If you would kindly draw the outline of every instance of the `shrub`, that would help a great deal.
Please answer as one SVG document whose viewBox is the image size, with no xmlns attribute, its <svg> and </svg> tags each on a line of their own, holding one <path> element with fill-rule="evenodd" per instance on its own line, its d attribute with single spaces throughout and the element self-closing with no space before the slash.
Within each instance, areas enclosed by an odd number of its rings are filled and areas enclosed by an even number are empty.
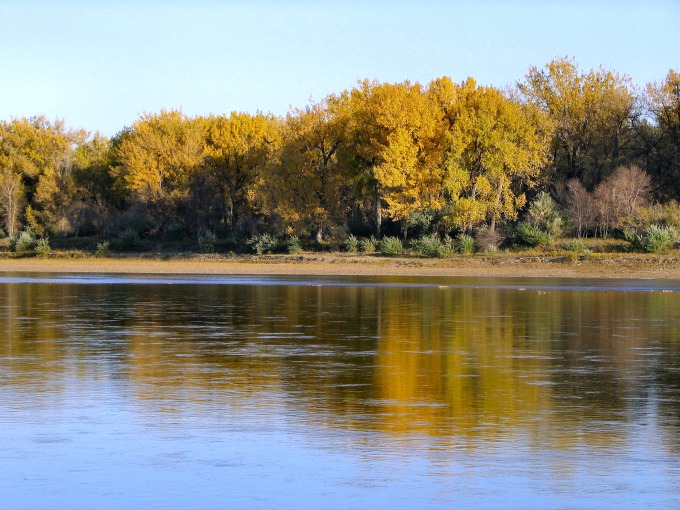
<svg viewBox="0 0 680 510">
<path fill-rule="evenodd" d="M 377 249 L 377 240 L 372 236 L 368 238 L 362 238 L 359 242 L 359 248 L 361 252 L 368 253 L 374 253 Z"/>
<path fill-rule="evenodd" d="M 378 248 L 381 254 L 391 256 L 401 254 L 404 250 L 402 242 L 399 238 L 393 237 L 383 237 L 378 244 Z"/>
<path fill-rule="evenodd" d="M 136 229 L 131 228 L 127 228 L 119 233 L 120 244 L 122 249 L 127 250 L 131 250 L 137 248 L 139 245 L 140 238 L 138 233 Z"/>
<path fill-rule="evenodd" d="M 109 241 L 103 241 L 105 242 L 98 243 L 96 249 L 95 255 L 99 257 L 103 257 L 108 255 L 110 251 L 110 245 Z"/>
<path fill-rule="evenodd" d="M 266 233 L 262 234 L 257 234 L 247 240 L 246 243 L 255 253 L 259 255 L 280 252 L 282 249 L 282 242 L 276 237 Z"/>
<path fill-rule="evenodd" d="M 513 235 L 513 240 L 515 244 L 530 247 L 535 247 L 546 244 L 550 241 L 550 235 L 546 232 L 534 226 L 527 222 L 519 222 L 515 228 Z"/>
<path fill-rule="evenodd" d="M 581 252 L 586 250 L 587 248 L 586 244 L 580 240 L 571 240 L 564 242 L 562 246 L 564 250 L 571 252 Z"/>
<path fill-rule="evenodd" d="M 204 253 L 214 253 L 217 240 L 216 235 L 210 231 L 207 231 L 204 235 L 200 236 L 198 240 L 200 251 Z"/>
<path fill-rule="evenodd" d="M 624 229 L 624 239 L 631 244 L 632 249 L 639 251 L 645 251 L 651 253 L 656 253 L 666 251 L 673 248 L 678 239 L 678 233 L 675 228 L 667 226 L 650 225 L 642 232 L 632 229 Z"/>
<path fill-rule="evenodd" d="M 528 207 L 528 219 L 530 224 L 537 228 L 546 232 L 552 236 L 561 236 L 564 230 L 565 222 L 560 212 L 556 203 L 547 192 L 540 192 Z"/>
<path fill-rule="evenodd" d="M 469 235 L 465 234 L 459 234 L 456 239 L 455 245 L 457 253 L 464 254 L 470 254 L 474 253 L 475 249 L 475 241 L 473 237 Z"/>
<path fill-rule="evenodd" d="M 0 238 L 4 238 L 6 237 L 6 233 L 0 228 Z"/>
<path fill-rule="evenodd" d="M 359 249 L 359 240 L 353 235 L 349 235 L 345 242 L 346 251 L 351 252 L 357 252 Z"/>
<path fill-rule="evenodd" d="M 299 237 L 292 235 L 287 238 L 285 242 L 286 250 L 289 254 L 294 254 L 299 253 L 303 251 L 299 241 Z"/>
<path fill-rule="evenodd" d="M 477 230 L 475 237 L 475 244 L 480 250 L 485 251 L 490 247 L 497 248 L 500 244 L 503 239 L 497 230 L 486 227 L 482 227 Z"/>
<path fill-rule="evenodd" d="M 672 227 L 662 227 L 655 225 L 651 225 L 644 230 L 643 239 L 643 246 L 646 252 L 654 253 L 666 251 L 672 248 L 678 238 L 678 232 Z"/>
<path fill-rule="evenodd" d="M 48 256 L 51 251 L 51 249 L 48 238 L 42 238 L 37 241 L 35 248 L 36 255 L 41 256 Z"/>
<path fill-rule="evenodd" d="M 29 227 L 23 231 L 12 241 L 10 241 L 10 250 L 18 252 L 25 252 L 30 251 L 34 249 L 36 245 L 36 240 L 35 236 L 33 232 Z"/>
<path fill-rule="evenodd" d="M 414 242 L 413 247 L 419 255 L 435 258 L 441 258 L 449 256 L 454 252 L 453 245 L 451 238 L 447 236 L 442 241 L 438 236 L 433 234 L 434 235 L 424 236 Z"/>
</svg>

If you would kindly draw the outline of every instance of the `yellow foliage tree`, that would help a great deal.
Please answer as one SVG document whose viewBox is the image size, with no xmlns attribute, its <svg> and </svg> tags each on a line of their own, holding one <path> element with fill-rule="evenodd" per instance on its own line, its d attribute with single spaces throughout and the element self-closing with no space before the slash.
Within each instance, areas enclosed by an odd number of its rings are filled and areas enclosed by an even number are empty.
<svg viewBox="0 0 680 510">
<path fill-rule="evenodd" d="M 204 154 L 204 123 L 197 119 L 189 119 L 180 111 L 171 111 L 161 110 L 160 114 L 145 114 L 133 124 L 130 130 L 122 134 L 117 149 L 117 156 L 121 164 L 117 169 L 118 176 L 133 195 L 148 207 L 155 220 L 157 231 L 163 231 L 168 221 L 176 211 L 179 203 L 187 196 L 189 179 L 202 162 Z"/>
<path fill-rule="evenodd" d="M 256 199 L 258 182 L 264 177 L 264 173 L 273 152 L 279 145 L 280 131 L 280 120 L 270 115 L 239 113 L 234 112 L 227 116 L 211 116 L 206 119 L 206 158 L 204 163 L 214 179 L 222 208 L 222 221 L 234 231 L 241 216 L 257 208 Z"/>
<path fill-rule="evenodd" d="M 382 213 L 381 202 L 387 204 L 386 215 L 397 221 L 401 221 L 405 232 L 408 227 L 408 218 L 413 212 L 441 208 L 443 175 L 441 164 L 442 146 L 438 143 L 444 125 L 437 105 L 418 83 L 380 84 L 365 82 L 353 93 L 358 136 L 357 150 L 364 165 L 363 179 L 373 183 L 376 203 L 376 223 L 379 228 Z"/>
<path fill-rule="evenodd" d="M 479 87 L 471 78 L 459 85 L 447 103 L 447 115 L 451 122 L 445 138 L 447 148 L 444 185 L 449 202 L 448 220 L 455 227 L 468 230 L 481 223 L 488 223 L 492 231 L 501 218 L 515 219 L 520 208 L 524 206 L 526 199 L 520 188 L 533 185 L 545 160 L 547 140 L 533 120 L 532 114 L 525 111 L 519 103 L 508 98 L 495 88 Z"/>
<path fill-rule="evenodd" d="M 532 104 L 547 114 L 552 128 L 551 159 L 548 163 L 555 179 L 579 178 L 588 188 L 594 187 L 616 169 L 625 159 L 626 151 L 633 147 L 633 121 L 638 114 L 635 96 L 629 77 L 602 69 L 581 72 L 573 59 L 565 57 L 551 61 L 542 69 L 531 67 L 524 82 L 519 84 L 519 89 L 528 103 Z"/>
<path fill-rule="evenodd" d="M 345 223 L 348 206 L 349 184 L 348 169 L 339 153 L 346 143 L 348 112 L 347 95 L 331 96 L 318 103 L 312 103 L 303 110 L 294 110 L 287 116 L 284 129 L 282 147 L 272 181 L 262 183 L 269 188 L 270 201 L 275 211 L 288 226 L 299 232 L 308 228 L 313 229 L 317 241 L 322 242 L 325 230 Z"/>
</svg>

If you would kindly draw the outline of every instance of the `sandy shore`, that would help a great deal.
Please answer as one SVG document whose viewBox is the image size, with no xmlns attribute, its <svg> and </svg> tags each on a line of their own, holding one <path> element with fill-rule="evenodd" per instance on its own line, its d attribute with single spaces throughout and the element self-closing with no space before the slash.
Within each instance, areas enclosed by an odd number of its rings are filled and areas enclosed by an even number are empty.
<svg viewBox="0 0 680 510">
<path fill-rule="evenodd" d="M 242 256 L 174 255 L 148 255 L 141 257 L 79 258 L 52 257 L 48 258 L 0 258 L 0 273 L 27 273 L 158 274 L 249 275 L 328 275 L 409 276 L 469 276 L 524 277 L 603 278 L 680 279 L 680 256 L 610 255 L 575 262 L 565 257 L 480 256 L 456 257 L 448 259 L 429 259 L 402 257 L 393 258 L 350 254 L 305 254 L 301 255 Z"/>
</svg>

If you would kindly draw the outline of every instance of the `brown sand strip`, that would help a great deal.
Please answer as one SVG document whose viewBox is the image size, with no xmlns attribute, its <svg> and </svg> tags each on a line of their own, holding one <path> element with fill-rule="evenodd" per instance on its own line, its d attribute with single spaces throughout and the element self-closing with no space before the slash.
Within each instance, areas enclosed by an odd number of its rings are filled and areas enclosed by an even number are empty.
<svg viewBox="0 0 680 510">
<path fill-rule="evenodd" d="M 34 258 L 0 259 L 0 272 L 15 273 L 35 272 L 40 273 L 174 274 L 233 275 L 321 275 L 428 276 L 558 277 L 573 278 L 680 279 L 680 259 L 660 257 L 647 258 L 615 256 L 582 261 L 574 261 L 563 259 L 547 260 L 519 257 L 456 257 L 449 259 L 392 258 L 341 254 L 310 255 L 295 256 L 280 255 L 258 257 L 185 256 L 162 257 L 158 256 L 95 258 Z"/>
</svg>

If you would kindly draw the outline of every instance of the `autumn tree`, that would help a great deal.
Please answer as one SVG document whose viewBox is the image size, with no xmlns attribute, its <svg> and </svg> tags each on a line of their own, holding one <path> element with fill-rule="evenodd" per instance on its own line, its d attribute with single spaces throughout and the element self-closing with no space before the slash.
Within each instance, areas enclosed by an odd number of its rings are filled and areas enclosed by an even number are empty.
<svg viewBox="0 0 680 510">
<path fill-rule="evenodd" d="M 66 210 L 70 203 L 70 192 L 72 185 L 72 162 L 74 149 L 86 136 L 86 132 L 69 130 L 61 119 L 51 122 L 43 116 L 16 119 L 0 124 L 0 136 L 4 161 L 3 182 L 7 185 L 6 189 L 10 194 L 19 193 L 15 196 L 25 196 L 33 226 L 36 230 L 57 232 L 65 230 Z M 12 213 L 13 221 L 16 229 L 16 221 L 18 214 Z M 17 211 L 13 205 L 10 210 Z"/>
<path fill-rule="evenodd" d="M 81 144 L 75 149 L 73 157 L 73 170 L 74 194 L 70 208 L 70 221 L 76 230 L 84 229 L 85 232 L 103 234 L 112 217 L 122 205 L 122 191 L 117 187 L 111 170 L 115 165 L 115 159 L 111 141 L 99 133 L 95 135 Z"/>
<path fill-rule="evenodd" d="M 18 172 L 14 171 L 11 161 L 6 157 L 0 156 L 0 214 L 2 214 L 3 222 L 8 237 L 14 237 L 18 230 L 19 217 L 23 206 L 24 192 L 24 187 Z"/>
<path fill-rule="evenodd" d="M 638 216 L 640 209 L 649 203 L 651 192 L 651 181 L 648 174 L 635 165 L 619 166 L 619 168 L 596 188 L 594 192 L 595 205 L 598 212 L 599 226 L 601 234 L 606 237 L 613 228 L 620 228 L 634 223 L 634 219 Z"/>
<path fill-rule="evenodd" d="M 347 142 L 348 103 L 346 95 L 336 96 L 332 94 L 319 103 L 311 103 L 306 108 L 293 110 L 286 117 L 280 154 L 271 181 L 262 183 L 269 187 L 270 200 L 274 210 L 286 224 L 296 230 L 311 229 L 317 241 L 322 242 L 325 232 L 333 227 L 345 224 L 348 210 L 350 185 L 347 167 L 340 155 Z"/>
<path fill-rule="evenodd" d="M 448 220 L 452 226 L 467 230 L 485 222 L 493 232 L 499 219 L 516 219 L 518 211 L 527 203 L 522 189 L 533 185 L 545 160 L 546 140 L 530 114 L 517 102 L 506 97 L 497 89 L 479 86 L 470 78 L 452 90 L 451 100 L 446 105 L 450 125 L 444 141 L 446 149 L 444 188 L 449 202 Z"/>
<path fill-rule="evenodd" d="M 569 58 L 562 58 L 551 61 L 542 69 L 531 67 L 524 82 L 517 84 L 526 101 L 548 114 L 552 132 L 549 166 L 554 180 L 580 179 L 588 189 L 592 189 L 620 165 L 628 161 L 634 148 L 635 134 L 634 125 L 638 120 L 640 114 L 634 90 L 628 77 L 601 68 L 584 73 L 580 71 L 574 60 Z"/>
<path fill-rule="evenodd" d="M 219 196 L 219 206 L 221 221 L 235 232 L 240 218 L 257 210 L 260 205 L 256 199 L 258 181 L 268 177 L 264 174 L 272 154 L 279 144 L 280 120 L 270 115 L 239 113 L 234 112 L 227 116 L 211 116 L 205 119 L 206 142 L 204 166 L 207 171 L 207 177 Z"/>
<path fill-rule="evenodd" d="M 659 191 L 662 196 L 680 198 L 680 74 L 671 69 L 662 83 L 654 83 L 648 84 L 646 98 L 654 125 L 647 130 L 649 167 L 653 170 L 658 182 Z"/>
<path fill-rule="evenodd" d="M 382 84 L 363 82 L 359 88 L 353 91 L 353 101 L 355 120 L 354 143 L 359 171 L 355 174 L 360 183 L 373 193 L 376 230 L 378 234 L 382 218 L 382 206 L 386 204 L 385 215 L 401 223 L 405 234 L 407 230 L 409 217 L 414 213 L 429 209 L 439 209 L 442 205 L 442 188 L 443 174 L 441 165 L 442 147 L 439 143 L 444 125 L 436 104 L 419 83 Z"/>
<path fill-rule="evenodd" d="M 121 163 L 116 172 L 134 198 L 147 206 L 155 222 L 156 233 L 161 233 L 169 226 L 170 220 L 178 218 L 180 205 L 186 199 L 189 180 L 202 161 L 204 150 L 204 140 L 203 123 L 195 119 L 189 119 L 180 111 L 171 111 L 161 110 L 160 114 L 144 114 L 122 137 L 116 148 L 117 156 Z"/>
</svg>

